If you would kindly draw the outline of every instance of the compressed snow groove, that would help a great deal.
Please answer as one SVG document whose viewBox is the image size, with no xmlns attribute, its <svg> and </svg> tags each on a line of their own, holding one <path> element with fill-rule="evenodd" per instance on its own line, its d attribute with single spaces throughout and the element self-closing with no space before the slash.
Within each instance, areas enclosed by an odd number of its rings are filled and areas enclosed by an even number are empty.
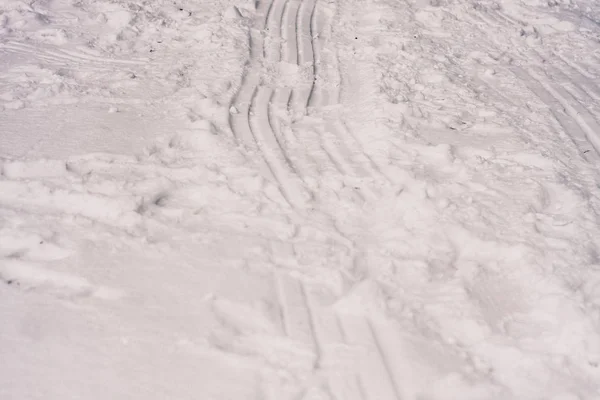
<svg viewBox="0 0 600 400">
<path fill-rule="evenodd" d="M 359 177 L 370 179 L 374 177 L 381 178 L 385 181 L 391 182 L 391 179 L 384 175 L 381 170 L 367 153 L 355 134 L 352 133 L 338 111 L 334 111 L 325 116 L 325 123 L 322 130 L 330 133 L 336 138 L 335 143 L 339 147 L 338 153 L 342 154 L 343 161 L 338 164 L 347 164 L 349 169 L 353 171 Z M 320 100 L 318 105 L 322 107 L 332 106 L 338 104 L 340 100 L 341 84 L 332 84 L 329 88 L 325 87 L 321 88 L 319 95 Z M 331 38 L 326 37 L 321 38 L 312 37 L 315 44 L 315 59 L 320 60 L 321 40 L 326 41 Z M 334 58 L 334 64 L 335 82 L 341 81 L 341 72 L 337 54 Z M 365 185 L 360 190 L 364 192 L 365 197 L 377 197 L 375 193 Z M 309 97 L 309 104 L 316 92 L 316 83 L 314 80 Z M 317 63 L 313 61 L 315 75 L 316 73 L 316 66 L 321 64 L 322 62 Z M 316 20 L 313 15 L 314 24 Z M 322 64 L 320 68 L 324 68 Z"/>
<path fill-rule="evenodd" d="M 285 43 L 283 60 L 291 64 L 298 64 L 298 40 L 297 36 L 298 28 L 297 23 L 300 0 L 287 0 L 282 21 L 284 28 L 282 31 L 282 35 Z"/>
<path fill-rule="evenodd" d="M 321 58 L 319 52 L 323 47 L 317 44 L 315 35 L 317 0 L 298 1 L 294 0 L 275 0 L 271 2 L 263 1 L 258 4 L 257 14 L 250 29 L 250 58 L 243 73 L 241 85 L 232 102 L 232 111 L 229 120 L 233 134 L 248 151 L 260 154 L 260 166 L 267 178 L 274 180 L 279 186 L 287 202 L 294 207 L 300 207 L 310 196 L 304 187 L 306 170 L 297 166 L 288 155 L 287 142 L 283 137 L 284 126 L 277 119 L 275 109 L 286 110 L 298 118 L 309 114 L 309 107 L 335 105 L 331 103 L 316 103 L 317 98 L 334 99 L 339 95 L 316 95 L 317 60 Z M 348 133 L 338 114 L 334 113 L 309 129 L 318 135 L 322 151 L 341 176 L 371 176 L 374 163 L 365 154 L 359 142 Z M 266 72 L 263 65 L 264 61 L 294 64 L 308 72 L 307 82 L 291 88 L 279 87 L 278 82 L 263 83 L 261 76 Z M 376 198 L 375 194 L 364 188 L 357 188 L 357 193 L 364 191 L 363 198 Z M 361 157 L 361 162 L 355 162 L 353 153 Z M 311 158 L 310 154 L 300 154 L 300 158 Z M 282 52 L 279 45 L 283 40 L 284 45 Z M 334 86 L 333 91 L 340 90 Z M 375 176 L 378 170 L 375 165 Z"/>
<path fill-rule="evenodd" d="M 315 92 L 317 85 L 317 78 L 319 71 L 318 63 L 320 59 L 320 49 L 318 46 L 318 41 L 315 34 L 317 23 L 316 13 L 317 7 L 317 0 L 313 1 L 310 19 L 308 23 L 310 27 L 309 32 L 311 47 L 311 52 L 313 56 L 312 61 L 312 79 L 311 84 L 310 91 L 307 102 L 307 107 L 315 106 L 316 107 L 320 106 L 315 99 Z"/>
<path fill-rule="evenodd" d="M 600 154 L 600 137 L 598 134 L 600 127 L 595 119 L 579 101 L 566 89 L 550 82 L 541 75 L 530 70 L 526 70 L 520 67 L 512 67 L 511 69 L 514 74 L 523 80 L 536 96 L 550 108 L 551 112 L 584 155 L 589 151 L 588 144 L 595 148 L 596 154 Z"/>
<path fill-rule="evenodd" d="M 299 28 L 297 33 L 298 37 L 298 63 L 301 67 L 306 68 L 308 64 L 310 86 L 302 88 L 298 91 L 298 100 L 299 106 L 298 108 L 301 112 L 306 113 L 314 87 L 316 69 L 312 29 L 312 24 L 316 7 L 316 0 L 307 0 L 300 3 L 300 11 L 298 15 L 299 22 L 298 23 Z"/>
<path fill-rule="evenodd" d="M 396 342 L 392 344 L 392 346 L 382 343 L 379 338 L 381 334 L 376 326 L 365 316 L 340 315 L 340 323 L 343 337 L 346 338 L 347 345 L 355 345 L 364 347 L 366 352 L 361 359 L 361 363 L 358 377 L 359 385 L 364 392 L 363 399 L 372 399 L 401 400 L 399 388 L 395 385 L 398 379 L 397 375 L 387 358 L 397 352 L 401 344 Z"/>
<path fill-rule="evenodd" d="M 551 113 L 574 142 L 586 159 L 591 160 L 596 160 L 600 154 L 600 127 L 598 116 L 594 115 L 580 99 L 587 97 L 590 103 L 594 103 L 600 97 L 600 93 L 596 84 L 596 77 L 579 66 L 574 62 L 570 61 L 555 51 L 551 51 L 547 57 L 534 47 L 522 54 L 521 66 L 512 66 L 508 68 L 519 79 L 544 103 L 548 105 Z M 524 24 L 497 10 L 493 10 L 488 14 L 497 26 L 505 24 L 519 28 Z M 530 62 L 531 55 L 544 70 L 539 71 L 526 67 Z M 561 84 L 556 84 L 555 77 L 563 77 Z M 595 150 L 593 155 L 588 154 L 590 145 Z M 560 64 L 564 64 L 569 71 L 565 71 Z M 575 89 L 568 89 L 569 85 Z"/>
<path fill-rule="evenodd" d="M 402 400 L 400 381 L 403 372 L 397 367 L 398 362 L 389 359 L 402 353 L 403 343 L 397 338 L 398 332 L 390 325 L 381 325 L 372 321 L 370 316 L 353 315 L 338 311 L 323 305 L 316 293 L 323 293 L 323 288 L 302 282 L 302 280 L 281 272 L 275 272 L 274 279 L 284 335 L 311 350 L 311 362 L 316 373 L 324 374 L 328 391 L 337 399 L 369 399 Z M 357 366 L 352 363 L 345 369 L 342 360 L 348 357 L 352 360 L 351 351 L 347 353 L 353 347 L 365 349 L 357 355 L 361 361 Z M 339 349 L 347 349 L 340 353 Z"/>
<path fill-rule="evenodd" d="M 279 185 L 286 200 L 292 207 L 301 207 L 309 196 L 304 190 L 298 177 L 294 175 L 290 165 L 286 165 L 286 158 L 269 121 L 269 109 L 271 101 L 271 90 L 261 85 L 261 60 L 264 56 L 264 39 L 263 34 L 267 28 L 272 2 L 261 1 L 258 6 L 257 15 L 254 21 L 255 25 L 250 28 L 250 60 L 244 72 L 240 88 L 232 103 L 235 113 L 229 117 L 232 131 L 245 147 L 252 151 L 256 151 L 261 154 L 261 163 L 266 166 L 267 177 L 272 179 Z"/>
<path fill-rule="evenodd" d="M 283 33 L 282 29 L 284 25 L 283 23 L 284 11 L 287 6 L 287 0 L 274 0 L 269 10 L 271 10 L 267 16 L 266 26 L 271 39 L 270 46 L 265 47 L 265 58 L 272 62 L 278 62 L 282 60 L 282 55 Z"/>
<path fill-rule="evenodd" d="M 596 150 L 600 154 L 600 136 L 599 138 L 600 127 L 594 118 L 585 108 L 582 104 L 578 101 L 565 89 L 546 81 L 542 78 L 534 73 L 529 73 L 533 78 L 539 81 L 542 86 L 561 104 L 568 113 L 578 124 L 585 133 L 587 138 Z"/>
</svg>

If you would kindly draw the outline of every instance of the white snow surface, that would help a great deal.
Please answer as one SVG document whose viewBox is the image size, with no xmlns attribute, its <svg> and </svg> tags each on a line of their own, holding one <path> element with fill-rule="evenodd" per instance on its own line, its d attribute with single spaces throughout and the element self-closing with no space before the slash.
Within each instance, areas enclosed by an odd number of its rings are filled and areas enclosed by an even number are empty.
<svg viewBox="0 0 600 400">
<path fill-rule="evenodd" d="M 588 400 L 600 398 L 600 4 L 590 0 L 5 0 L 0 3 L 0 399 L 163 400 Z"/>
</svg>

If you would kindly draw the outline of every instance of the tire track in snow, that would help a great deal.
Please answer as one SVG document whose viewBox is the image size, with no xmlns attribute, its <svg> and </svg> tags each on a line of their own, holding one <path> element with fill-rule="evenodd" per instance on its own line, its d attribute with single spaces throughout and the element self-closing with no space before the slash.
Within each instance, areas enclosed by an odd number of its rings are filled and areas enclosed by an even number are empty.
<svg viewBox="0 0 600 400">
<path fill-rule="evenodd" d="M 345 147 L 342 151 L 346 156 L 349 163 L 354 166 L 357 175 L 371 180 L 377 180 L 387 182 L 393 185 L 393 180 L 385 174 L 377 164 L 368 154 L 364 146 L 348 126 L 338 111 L 334 109 L 326 118 L 326 129 L 332 132 L 338 139 L 338 143 L 340 143 Z M 340 59 L 336 48 L 332 49 L 333 57 L 331 57 L 332 69 L 334 72 L 333 83 L 333 87 L 328 90 L 324 87 L 322 106 L 336 106 L 341 103 L 341 99 L 343 84 Z M 316 26 L 317 20 L 315 16 L 314 20 L 315 28 L 319 33 L 317 38 L 313 38 L 319 51 L 319 56 L 326 45 L 331 39 L 330 35 L 325 34 L 325 30 Z M 371 192 L 370 195 L 377 197 L 377 194 L 370 189 L 365 189 Z M 322 62 L 314 64 L 323 68 Z"/>
<path fill-rule="evenodd" d="M 283 48 L 281 61 L 291 64 L 296 64 L 308 74 L 309 86 L 290 89 L 276 88 L 272 98 L 274 104 L 269 103 L 269 112 L 272 117 L 274 132 L 283 143 L 283 129 L 276 121 L 274 109 L 291 111 L 297 119 L 308 115 L 309 107 L 327 106 L 316 102 L 319 96 L 315 95 L 318 64 L 321 48 L 314 34 L 317 29 L 317 0 L 307 0 L 303 1 L 289 0 L 285 3 L 281 0 L 276 0 L 264 22 L 269 34 L 274 36 L 269 54 L 269 61 L 278 61 L 276 56 L 278 36 L 281 32 L 285 44 Z M 316 161 L 330 165 L 341 177 L 349 176 L 356 181 L 362 177 L 370 175 L 352 156 L 358 152 L 348 149 L 349 138 L 339 133 L 341 124 L 330 120 L 326 123 L 315 121 L 290 127 L 294 135 L 288 139 L 293 148 L 305 153 L 297 158 L 287 157 L 290 163 L 296 166 L 295 171 L 304 182 L 304 176 L 314 176 L 316 163 L 307 161 L 314 156 Z M 324 158 L 307 151 L 308 143 L 315 134 Z M 371 192 L 361 196 L 363 201 L 366 197 L 376 198 Z M 374 165 L 365 162 L 367 157 L 360 160 L 364 164 Z M 284 27 L 278 26 L 279 21 L 283 21 Z M 338 119 L 339 115 L 333 117 Z"/>
<path fill-rule="evenodd" d="M 397 380 L 397 375 L 391 360 L 390 355 L 395 347 L 396 343 L 391 343 L 382 338 L 384 334 L 374 327 L 373 323 L 367 318 L 367 324 L 380 359 L 383 366 L 386 371 L 391 386 L 395 395 L 396 399 L 400 399 L 399 386 Z"/>
<path fill-rule="evenodd" d="M 314 16 L 316 5 L 316 0 L 305 0 L 300 3 L 298 18 L 299 22 L 298 23 L 299 28 L 297 33 L 299 46 L 298 49 L 298 59 L 300 65 L 308 63 L 312 63 L 312 67 L 314 68 L 314 57 L 312 33 L 312 23 Z"/>
<path fill-rule="evenodd" d="M 291 89 L 287 88 L 275 88 L 269 102 L 268 109 L 270 123 L 277 140 L 293 170 L 299 175 L 300 179 L 302 179 L 302 174 L 297 171 L 297 167 L 295 163 L 291 161 L 291 154 L 288 148 L 288 143 L 294 141 L 294 138 L 290 138 L 284 131 L 280 116 L 280 113 L 287 113 L 288 105 L 291 93 Z"/>
<path fill-rule="evenodd" d="M 300 65 L 305 65 L 310 64 L 309 70 L 312 72 L 311 87 L 293 90 L 291 100 L 290 98 L 291 108 L 295 116 L 308 114 L 308 104 L 312 92 L 314 92 L 316 64 L 315 60 L 318 56 L 315 52 L 312 23 L 313 25 L 315 19 L 316 0 L 308 0 L 301 4 L 298 18 L 301 22 L 299 25 L 301 29 L 298 33 L 299 50 L 298 57 Z M 319 122 L 313 130 L 317 135 L 321 150 L 324 152 L 327 160 L 342 177 L 352 176 L 356 176 L 356 163 L 353 163 L 350 153 L 346 147 L 346 143 L 338 137 L 336 140 L 331 138 L 336 136 L 329 123 L 323 124 Z M 367 196 L 357 192 L 363 202 Z"/>
<path fill-rule="evenodd" d="M 360 197 L 362 201 L 376 199 L 379 195 L 365 183 L 380 180 L 391 182 L 366 152 L 363 145 L 344 123 L 339 112 L 331 112 L 327 115 L 307 118 L 309 107 L 318 109 L 322 106 L 337 105 L 337 103 L 324 103 L 318 99 L 333 99 L 339 97 L 340 86 L 335 84 L 332 90 L 337 94 L 317 95 L 317 75 L 322 59 L 320 53 L 327 44 L 327 33 L 323 39 L 315 37 L 315 31 L 325 31 L 330 18 L 317 18 L 318 0 L 274 0 L 258 2 L 254 23 L 249 33 L 250 59 L 245 68 L 240 88 L 234 97 L 229 118 L 232 131 L 241 144 L 256 158 L 263 175 L 277 184 L 286 202 L 296 209 L 301 209 L 315 195 L 308 190 L 315 176 L 321 176 L 325 170 L 336 171 L 334 192 L 344 187 Z M 276 74 L 274 83 L 265 84 L 262 79 L 269 71 L 263 63 L 265 61 L 277 65 L 280 61 L 296 65 L 309 81 L 299 88 L 279 88 Z M 330 61 L 338 79 L 341 75 L 337 56 Z M 288 124 L 286 120 L 290 112 L 300 119 Z"/>
<path fill-rule="evenodd" d="M 302 181 L 309 185 L 308 177 L 315 177 L 319 175 L 316 165 L 320 164 L 313 158 L 316 154 L 307 143 L 301 143 L 301 139 L 295 129 L 281 121 L 278 117 L 279 113 L 287 115 L 291 98 L 292 88 L 275 88 L 273 96 L 269 108 L 271 116 L 272 125 L 276 134 L 279 138 L 279 141 L 285 143 L 285 148 L 289 150 L 288 159 L 293 166 L 293 170 L 295 171 Z M 306 138 L 306 132 L 303 132 L 302 139 Z M 319 141 L 313 141 L 313 145 Z"/>
<path fill-rule="evenodd" d="M 301 29 L 299 33 L 299 41 L 302 45 L 300 47 L 299 58 L 302 64 L 306 64 L 310 63 L 310 68 L 312 75 L 311 84 L 310 88 L 304 91 L 296 100 L 298 103 L 296 108 L 306 114 L 312 98 L 313 106 L 328 106 L 334 104 L 324 103 L 316 104 L 315 97 L 317 73 L 317 66 L 321 60 L 321 56 L 322 46 L 318 43 L 319 39 L 315 36 L 314 32 L 318 31 L 316 14 L 317 0 L 307 0 L 304 4 L 300 18 L 302 22 L 300 25 Z M 323 126 L 317 127 L 317 132 L 319 136 L 322 148 L 331 162 L 342 176 L 354 176 L 364 174 L 352 159 L 351 153 L 348 149 L 345 141 L 337 132 L 336 127 L 336 123 L 341 121 L 333 121 L 327 120 Z M 366 197 L 361 194 L 363 201 Z"/>
<path fill-rule="evenodd" d="M 230 113 L 230 125 L 235 137 L 250 151 L 260 155 L 260 168 L 265 175 L 277 183 L 288 204 L 295 208 L 301 208 L 310 199 L 310 195 L 303 187 L 297 176 L 293 174 L 291 162 L 284 152 L 269 120 L 272 92 L 261 84 L 261 59 L 264 55 L 264 42 L 263 33 L 266 29 L 273 2 L 261 1 L 258 5 L 255 26 L 251 27 L 249 36 L 250 50 L 250 59 L 246 66 L 240 88 L 232 101 L 232 105 L 235 112 Z"/>
<path fill-rule="evenodd" d="M 298 180 L 298 176 L 293 173 L 294 167 L 281 144 L 275 135 L 269 119 L 269 106 L 272 95 L 272 89 L 262 86 L 256 87 L 251 101 L 249 114 L 250 116 L 249 124 L 259 149 L 269 166 L 274 177 L 280 183 L 285 199 L 293 206 L 302 206 L 296 202 L 303 200 L 307 201 L 306 194 L 301 190 L 302 182 L 293 182 Z"/>
<path fill-rule="evenodd" d="M 309 101 L 314 88 L 314 83 L 316 76 L 315 55 L 312 34 L 312 26 L 316 5 L 316 0 L 305 0 L 300 3 L 297 24 L 299 28 L 297 32 L 298 52 L 298 64 L 302 69 L 307 68 L 309 74 L 308 79 L 310 83 L 308 86 L 297 89 L 293 93 L 294 114 L 299 114 L 304 115 L 308 114 Z"/>
<path fill-rule="evenodd" d="M 506 67 L 511 73 L 519 79 L 544 103 L 548 106 L 552 114 L 579 149 L 584 157 L 589 161 L 597 159 L 600 154 L 600 125 L 595 117 L 583 101 L 587 99 L 589 104 L 597 103 L 597 87 L 593 75 L 553 51 L 552 51 L 549 58 L 534 48 L 530 48 L 525 54 L 517 53 L 513 55 L 520 59 L 524 65 L 531 64 L 531 57 L 538 62 L 539 73 L 530 68 L 515 66 Z M 488 15 L 494 20 L 496 25 L 521 29 L 523 23 L 497 10 L 492 10 Z M 562 82 L 558 85 L 555 79 L 551 79 L 548 75 L 561 78 Z M 595 150 L 594 154 L 590 154 L 590 146 Z M 567 68 L 556 65 L 561 63 Z M 557 58 L 558 62 L 553 62 Z"/>
<path fill-rule="evenodd" d="M 310 0 L 302 1 L 291 4 L 294 0 L 288 0 L 283 20 L 285 21 L 287 49 L 284 53 L 283 61 L 292 64 L 296 64 L 303 68 L 308 66 L 310 86 L 292 89 L 287 100 L 287 108 L 295 117 L 306 116 L 308 112 L 309 103 L 315 87 L 316 69 L 317 69 L 315 60 L 318 56 L 315 51 L 313 32 L 313 26 L 316 17 L 317 0 Z M 309 125 L 292 128 L 297 137 L 301 135 L 297 132 L 302 130 L 302 139 L 311 140 L 308 133 L 317 134 L 316 139 L 320 145 L 320 149 L 323 153 L 324 157 L 313 154 L 322 166 L 329 165 L 342 176 L 351 172 L 352 167 L 347 166 L 348 162 L 343 156 L 339 156 L 338 146 L 326 140 L 321 132 L 321 123 L 317 122 L 315 127 Z M 307 165 L 306 161 L 297 160 L 297 164 L 304 164 L 301 169 L 308 175 L 314 175 L 314 167 Z M 298 137 L 299 148 L 306 148 L 306 143 L 300 144 L 302 140 Z M 310 154 L 305 154 L 304 159 L 310 158 Z M 294 28 L 293 35 L 290 27 Z M 280 94 L 275 97 L 281 98 Z"/>
<path fill-rule="evenodd" d="M 268 60 L 274 63 L 278 63 L 281 61 L 288 63 L 295 63 L 298 58 L 296 47 L 291 48 L 289 47 L 282 49 L 282 42 L 287 46 L 288 36 L 297 42 L 296 22 L 292 25 L 294 29 L 293 36 L 285 21 L 291 21 L 299 18 L 299 14 L 294 18 L 289 14 L 290 10 L 290 0 L 274 0 L 274 4 L 266 22 L 269 34 L 273 36 L 271 40 L 272 45 L 269 54 Z M 271 116 L 272 125 L 279 141 L 291 144 L 293 149 L 299 149 L 303 148 L 299 141 L 294 129 L 283 129 L 280 119 L 277 118 L 280 113 L 287 114 L 295 103 L 291 100 L 297 98 L 297 89 L 293 89 L 288 87 L 276 87 L 269 105 L 269 112 Z M 294 165 L 294 170 L 303 181 L 306 182 L 305 177 L 318 175 L 318 173 L 307 159 L 311 157 L 307 154 L 302 157 L 293 157 L 290 152 L 288 159 Z M 287 135 L 284 140 L 284 131 L 293 135 Z M 302 4 L 298 3 L 297 14 Z M 296 57 L 289 57 L 295 53 Z M 300 111 L 304 114 L 304 108 Z"/>
<path fill-rule="evenodd" d="M 308 285 L 289 275 L 275 272 L 275 281 L 280 313 L 284 328 L 285 335 L 294 341 L 302 344 L 311 349 L 314 359 L 314 373 L 316 378 L 322 376 L 328 392 L 336 399 L 359 400 L 381 399 L 386 400 L 401 400 L 399 380 L 403 371 L 403 356 L 395 360 L 390 359 L 399 355 L 402 344 L 396 338 L 397 333 L 392 326 L 379 326 L 372 323 L 368 317 L 340 314 L 330 306 L 321 306 L 322 302 L 318 295 L 328 297 L 327 303 L 334 301 L 334 297 L 326 289 L 312 285 Z M 310 379 L 307 384 L 312 385 L 315 379 Z"/>
<path fill-rule="evenodd" d="M 311 50 L 313 55 L 312 64 L 312 78 L 310 91 L 307 103 L 307 107 L 319 107 L 318 99 L 315 93 L 317 86 L 318 73 L 320 72 L 319 67 L 321 56 L 321 50 L 319 46 L 319 42 L 315 32 L 318 32 L 317 17 L 317 8 L 318 0 L 313 0 L 310 18 L 308 22 L 310 28 L 309 31 L 309 38 L 311 45 Z"/>
<path fill-rule="evenodd" d="M 271 100 L 268 107 L 269 116 L 275 136 L 282 150 L 286 155 L 288 163 L 301 180 L 306 183 L 305 176 L 314 176 L 316 172 L 309 166 L 304 158 L 293 157 L 293 152 L 288 152 L 288 143 L 293 148 L 300 148 L 296 135 L 286 135 L 286 133 L 294 133 L 294 129 L 284 129 L 280 116 L 285 116 L 289 112 L 293 89 L 286 87 L 275 87 Z M 270 41 L 269 49 L 266 53 L 266 57 L 269 62 L 276 64 L 285 60 L 285 53 L 282 49 L 282 45 L 285 41 L 283 37 L 284 35 L 284 27 L 283 20 L 286 15 L 285 13 L 289 0 L 274 0 L 268 14 L 265 22 Z M 276 67 L 281 68 L 278 64 Z"/>
<path fill-rule="evenodd" d="M 367 153 L 362 144 L 348 127 L 339 113 L 334 110 L 330 115 L 326 116 L 326 128 L 337 137 L 337 141 L 343 149 L 341 151 L 349 164 L 352 165 L 357 176 L 366 178 L 370 180 L 374 178 L 383 180 L 392 183 L 392 180 L 384 174 L 379 167 Z M 341 95 L 341 85 L 336 85 L 326 97 L 336 102 L 328 105 L 339 104 Z M 342 75 L 339 65 L 339 59 L 336 54 L 334 70 L 338 78 Z M 370 193 L 376 197 L 376 194 Z"/>
<path fill-rule="evenodd" d="M 542 76 L 530 70 L 526 70 L 520 67 L 510 67 L 511 71 L 525 83 L 535 95 L 551 109 L 552 113 L 563 127 L 568 135 L 570 135 L 585 156 L 588 152 L 586 142 L 595 149 L 597 153 L 600 153 L 600 127 L 593 117 L 585 108 L 585 107 L 563 88 L 550 82 Z M 561 115 L 561 111 L 572 120 L 568 121 Z"/>
<path fill-rule="evenodd" d="M 317 17 L 317 1 L 307 1 L 302 10 L 299 37 L 301 51 L 299 55 L 302 65 L 310 64 L 309 69 L 312 76 L 310 89 L 299 96 L 301 105 L 297 109 L 305 108 L 307 113 L 309 108 L 319 109 L 325 107 L 338 105 L 340 85 L 334 85 L 336 94 L 331 96 L 326 89 L 319 93 L 317 82 L 324 65 L 322 54 L 326 43 L 329 38 L 321 33 L 326 31 L 325 27 L 332 22 L 325 19 Z M 354 135 L 348 135 L 348 129 L 339 113 L 334 112 L 325 116 L 324 123 L 317 130 L 320 136 L 323 149 L 338 171 L 343 176 L 348 176 L 354 180 L 353 187 L 366 176 L 369 180 L 374 176 L 383 177 L 379 169 L 375 166 L 375 173 L 368 169 L 375 163 L 363 163 L 367 159 L 371 160 L 366 154 L 362 146 L 355 139 Z M 362 199 L 374 199 L 378 197 L 368 186 L 359 184 L 357 188 L 359 194 Z M 333 57 L 334 69 L 337 73 L 336 80 L 340 79 L 339 59 Z M 370 166 L 365 168 L 365 164 Z"/>
<path fill-rule="evenodd" d="M 313 311 L 313 323 L 315 335 L 320 344 L 322 351 L 322 355 L 320 367 L 326 371 L 326 383 L 330 392 L 334 399 L 345 400 L 366 400 L 357 377 L 354 371 L 348 370 L 344 364 L 340 365 L 340 356 L 338 353 L 347 351 L 346 341 L 343 334 L 338 315 L 329 307 L 322 307 L 316 293 L 318 289 L 311 286 L 305 288 L 307 295 L 307 302 Z M 328 302 L 332 302 L 334 299 L 328 292 L 324 292 Z"/>
<path fill-rule="evenodd" d="M 403 377 L 412 376 L 411 367 L 405 361 L 406 357 L 403 351 L 404 344 L 399 337 L 394 325 L 386 323 L 377 323 L 368 316 L 343 313 L 333 307 L 338 298 L 325 288 L 314 284 L 307 284 L 296 278 L 276 271 L 274 275 L 278 300 L 285 333 L 288 337 L 313 348 L 315 360 L 315 374 L 323 377 L 329 392 L 335 399 L 360 400 L 401 400 L 403 396 L 401 384 Z"/>
<path fill-rule="evenodd" d="M 579 65 L 576 63 L 570 61 L 559 53 L 553 51 L 553 55 L 559 59 L 564 63 L 584 77 L 593 82 L 597 80 L 599 77 L 587 71 Z"/>
<path fill-rule="evenodd" d="M 291 64 L 298 64 L 297 23 L 300 0 L 287 0 L 284 9 L 284 14 L 282 20 L 282 24 L 284 27 L 282 34 L 285 46 L 284 47 L 283 56 L 282 60 Z"/>
<path fill-rule="evenodd" d="M 54 49 L 44 48 L 37 46 L 28 45 L 24 43 L 10 42 L 5 43 L 0 43 L 0 50 L 17 53 L 27 54 L 50 61 L 62 63 L 69 65 L 75 64 L 78 65 L 85 63 L 87 69 L 90 64 L 99 66 L 118 65 L 126 66 L 129 65 L 135 65 L 140 66 L 149 64 L 150 60 L 145 58 L 122 59 L 101 57 L 84 53 L 86 52 L 61 49 Z"/>
<path fill-rule="evenodd" d="M 385 354 L 395 353 L 394 349 L 380 341 L 378 337 L 379 334 L 368 319 L 368 317 L 358 316 L 345 316 L 340 316 L 342 332 L 349 345 L 355 345 L 365 349 L 365 353 L 361 361 L 359 368 L 359 376 L 360 386 L 364 392 L 364 399 L 391 400 L 401 400 L 400 391 L 396 383 L 398 379 L 396 371 L 393 370 Z"/>
<path fill-rule="evenodd" d="M 574 86 L 580 98 L 588 97 L 588 102 L 591 104 L 600 101 L 600 91 L 596 83 L 596 78 L 590 78 L 589 75 L 585 75 L 581 72 L 585 72 L 580 67 L 573 63 L 568 61 L 553 51 L 551 55 L 553 63 L 546 63 L 547 57 L 537 51 L 535 51 L 542 60 L 544 60 L 546 69 L 551 75 L 560 77 L 562 83 Z"/>
<path fill-rule="evenodd" d="M 282 273 L 276 272 L 275 277 L 278 300 L 281 311 L 285 335 L 290 338 L 305 345 L 314 352 L 315 365 L 319 356 L 319 348 L 314 332 L 311 312 L 307 302 L 305 289 L 300 281 Z"/>
<path fill-rule="evenodd" d="M 274 6 L 275 0 L 270 0 L 267 7 L 266 11 L 263 15 L 261 20 L 260 25 L 265 32 L 269 32 L 269 24 L 270 16 L 273 10 Z M 270 46 L 263 46 L 262 51 L 262 56 L 264 59 L 269 60 L 267 47 L 272 47 Z"/>
<path fill-rule="evenodd" d="M 283 31 L 282 33 L 284 11 L 288 0 L 274 0 L 270 9 L 270 13 L 267 16 L 266 28 L 271 36 L 271 45 L 266 51 L 265 55 L 266 59 L 272 62 L 277 62 L 281 61 L 283 56 L 282 52 L 283 36 Z"/>
</svg>

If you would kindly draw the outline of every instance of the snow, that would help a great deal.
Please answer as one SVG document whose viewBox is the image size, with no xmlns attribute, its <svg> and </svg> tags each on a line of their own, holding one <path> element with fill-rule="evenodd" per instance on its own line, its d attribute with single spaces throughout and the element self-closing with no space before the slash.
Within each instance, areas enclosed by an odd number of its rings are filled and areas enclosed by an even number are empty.
<svg viewBox="0 0 600 400">
<path fill-rule="evenodd" d="M 4 0 L 0 10 L 0 399 L 423 400 L 590 400 L 600 398 L 600 52 L 600 7 L 592 0 L 539 1 L 369 0 L 213 0 L 181 2 L 117 0 L 28 2 Z"/>
</svg>

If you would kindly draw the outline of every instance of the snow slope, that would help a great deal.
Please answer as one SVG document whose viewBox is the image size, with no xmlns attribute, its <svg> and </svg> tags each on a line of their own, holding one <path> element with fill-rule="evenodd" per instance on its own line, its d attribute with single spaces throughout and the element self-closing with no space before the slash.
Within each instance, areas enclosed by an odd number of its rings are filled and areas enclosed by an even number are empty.
<svg viewBox="0 0 600 400">
<path fill-rule="evenodd" d="M 209 0 L 205 1 L 67 0 L 32 2 L 5 0 L 0 9 L 0 399 L 141 399 L 396 400 L 513 399 L 584 400 L 600 398 L 600 9 L 592 0 L 537 1 L 367 0 Z"/>
</svg>

